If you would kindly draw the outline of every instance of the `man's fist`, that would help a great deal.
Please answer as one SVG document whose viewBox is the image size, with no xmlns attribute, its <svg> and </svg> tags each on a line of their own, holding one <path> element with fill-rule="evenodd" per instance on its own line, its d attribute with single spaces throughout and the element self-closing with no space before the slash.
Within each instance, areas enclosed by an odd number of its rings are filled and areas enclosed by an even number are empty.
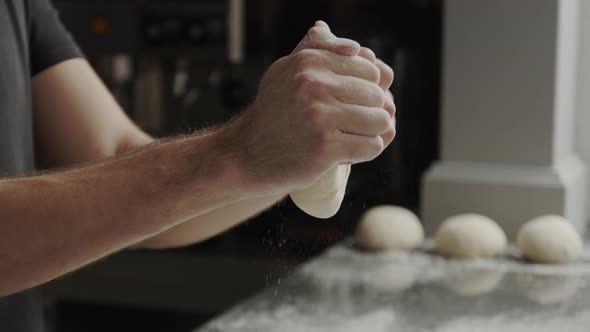
<svg viewBox="0 0 590 332">
<path fill-rule="evenodd" d="M 241 166 L 247 178 L 258 185 L 261 192 L 280 191 L 284 193 L 307 187 L 334 165 L 346 163 L 357 163 L 371 160 L 378 156 L 395 136 L 395 108 L 392 97 L 388 90 L 393 80 L 393 71 L 374 56 L 371 51 L 350 40 L 338 38 L 332 34 L 326 24 L 320 21 L 309 32 L 292 54 L 278 60 L 268 69 L 261 82 L 258 94 L 251 108 L 225 129 L 233 134 Z"/>
<path fill-rule="evenodd" d="M 380 72 L 380 80 L 379 84 L 387 95 L 384 107 L 392 116 L 392 128 L 382 135 L 385 145 L 388 146 L 395 137 L 395 114 L 396 110 L 394 102 L 393 96 L 389 90 L 394 80 L 394 73 L 392 69 L 382 61 L 376 57 L 375 53 L 368 48 L 362 46 L 357 42 L 349 39 L 336 37 L 331 31 L 328 25 L 322 21 L 317 21 L 313 27 L 309 29 L 308 33 L 295 49 L 293 54 L 305 49 L 321 49 L 330 51 L 344 55 L 355 56 L 360 56 L 368 60 L 376 65 Z"/>
</svg>

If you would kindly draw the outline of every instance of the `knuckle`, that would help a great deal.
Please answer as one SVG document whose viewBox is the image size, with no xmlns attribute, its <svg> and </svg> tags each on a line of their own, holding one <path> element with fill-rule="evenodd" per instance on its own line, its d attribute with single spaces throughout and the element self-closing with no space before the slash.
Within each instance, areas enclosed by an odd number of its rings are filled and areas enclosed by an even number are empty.
<svg viewBox="0 0 590 332">
<path fill-rule="evenodd" d="M 370 153 L 369 157 L 371 161 L 381 154 L 384 148 L 384 142 L 382 138 L 380 137 L 373 137 L 375 138 L 371 139 L 368 148 L 368 150 Z"/>
<path fill-rule="evenodd" d="M 360 53 L 361 47 L 360 43 L 354 40 L 347 39 L 343 39 L 343 44 L 347 45 L 352 50 L 356 50 L 357 54 L 359 51 Z"/>
<path fill-rule="evenodd" d="M 316 41 L 321 37 L 322 31 L 320 27 L 315 26 L 311 28 L 310 28 L 307 33 L 307 36 L 310 41 Z"/>
<path fill-rule="evenodd" d="M 379 115 L 377 121 L 379 132 L 380 130 L 379 134 L 383 133 L 390 129 L 391 125 L 392 127 L 392 122 L 391 118 L 387 112 L 388 111 L 383 110 L 382 112 L 379 112 Z"/>
<path fill-rule="evenodd" d="M 313 58 L 317 53 L 315 49 L 304 49 L 297 53 L 297 57 L 300 59 L 306 59 Z"/>
<path fill-rule="evenodd" d="M 371 62 L 375 62 L 376 60 L 376 56 L 374 52 L 370 49 L 366 47 L 362 47 L 360 52 L 359 54 Z"/>
<path fill-rule="evenodd" d="M 352 146 L 352 145 L 348 147 L 350 155 L 354 158 L 364 162 L 373 160 L 380 155 L 384 148 L 384 143 L 383 139 L 379 136 L 369 138 L 361 144 L 356 146 Z"/>
<path fill-rule="evenodd" d="M 387 81 L 388 85 L 391 85 L 393 83 L 395 74 L 393 70 L 389 67 L 387 67 L 386 73 Z"/>
<path fill-rule="evenodd" d="M 313 65 L 317 64 L 320 60 L 320 55 L 316 50 L 312 49 L 304 49 L 295 54 L 295 62 L 298 70 L 304 70 L 308 68 Z"/>
<path fill-rule="evenodd" d="M 390 144 L 394 139 L 396 135 L 396 130 L 394 126 L 393 125 L 390 129 L 381 136 L 386 146 Z"/>
<path fill-rule="evenodd" d="M 316 152 L 320 155 L 324 155 L 328 154 L 329 151 L 330 153 L 330 147 L 332 140 L 332 138 L 330 134 L 326 131 L 321 131 L 316 134 L 316 142 L 315 146 Z"/>
<path fill-rule="evenodd" d="M 371 82 L 378 84 L 381 80 L 381 72 L 377 66 L 373 64 L 370 64 L 369 69 L 369 78 Z"/>
<path fill-rule="evenodd" d="M 369 107 L 384 108 L 386 104 L 386 99 L 384 91 L 375 83 L 371 82 L 366 82 L 361 84 L 356 85 L 352 85 L 347 89 L 357 89 L 363 100 L 362 104 Z"/>
<path fill-rule="evenodd" d="M 386 93 L 378 85 L 373 83 L 371 88 L 372 92 L 376 101 L 379 105 L 384 106 L 386 103 Z"/>
<path fill-rule="evenodd" d="M 382 62 L 382 71 L 383 81 L 389 86 L 393 83 L 394 77 L 394 72 L 392 68 L 386 64 Z"/>
<path fill-rule="evenodd" d="M 313 101 L 312 97 L 317 97 L 322 95 L 326 88 L 328 84 L 323 81 L 316 75 L 308 71 L 300 73 L 295 76 L 295 95 L 302 98 L 306 101 Z"/>
<path fill-rule="evenodd" d="M 298 84 L 303 86 L 315 81 L 316 80 L 315 75 L 311 72 L 307 71 L 303 71 L 299 73 L 297 73 L 294 77 L 294 79 Z"/>
<path fill-rule="evenodd" d="M 325 110 L 322 106 L 318 104 L 315 104 L 305 109 L 305 112 L 307 119 L 311 126 L 315 128 L 322 129 L 325 127 L 324 125 L 326 117 Z"/>
<path fill-rule="evenodd" d="M 360 53 L 361 48 L 362 50 L 362 45 L 357 41 L 353 39 L 345 38 L 341 38 L 349 42 L 351 44 L 349 45 L 356 47 Z"/>
<path fill-rule="evenodd" d="M 390 116 L 390 117 L 394 117 L 396 113 L 397 109 L 392 97 L 391 92 L 387 91 L 386 94 L 386 98 L 385 109 Z"/>
</svg>

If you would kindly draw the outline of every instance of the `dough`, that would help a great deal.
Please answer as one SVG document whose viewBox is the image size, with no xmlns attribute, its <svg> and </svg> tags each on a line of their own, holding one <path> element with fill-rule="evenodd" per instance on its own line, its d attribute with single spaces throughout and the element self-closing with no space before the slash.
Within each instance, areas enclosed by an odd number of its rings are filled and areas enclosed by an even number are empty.
<svg viewBox="0 0 590 332">
<path fill-rule="evenodd" d="M 448 218 L 441 224 L 435 235 L 435 247 L 437 252 L 443 255 L 470 258 L 499 256 L 497 255 L 502 255 L 507 245 L 507 239 L 503 230 L 492 220 L 486 216 L 475 214 L 465 214 Z"/>
<path fill-rule="evenodd" d="M 347 181 L 351 170 L 351 164 L 337 166 L 332 169 L 321 178 L 309 187 L 305 189 L 291 193 L 290 196 L 293 201 L 301 210 L 310 215 L 317 218 L 326 219 L 335 215 L 339 210 L 345 194 Z"/>
<path fill-rule="evenodd" d="M 583 243 L 580 236 L 572 224 L 563 217 L 551 215 L 539 217 L 529 221 L 522 226 L 517 237 L 517 243 L 522 255 L 532 261 L 544 263 L 564 263 L 572 261 L 578 258 L 582 252 L 583 248 Z"/>
<path fill-rule="evenodd" d="M 383 205 L 374 207 L 366 211 L 361 218 L 356 231 L 356 240 L 358 245 L 366 249 L 378 251 L 387 250 L 412 250 L 419 246 L 424 240 L 424 231 L 421 223 L 415 214 L 409 210 L 401 207 Z"/>
</svg>

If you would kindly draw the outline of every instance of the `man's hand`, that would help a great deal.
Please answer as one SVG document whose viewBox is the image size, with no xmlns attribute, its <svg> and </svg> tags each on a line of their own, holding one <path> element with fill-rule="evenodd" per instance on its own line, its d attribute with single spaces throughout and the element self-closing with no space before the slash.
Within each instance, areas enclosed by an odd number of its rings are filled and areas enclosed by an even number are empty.
<svg viewBox="0 0 590 332">
<path fill-rule="evenodd" d="M 373 51 L 367 47 L 363 47 L 357 42 L 349 39 L 336 37 L 331 31 L 328 25 L 322 21 L 317 21 L 293 52 L 294 53 L 298 52 L 304 49 L 323 49 L 344 55 L 355 56 L 360 56 L 375 64 L 380 69 L 380 79 L 379 86 L 383 89 L 386 94 L 386 99 L 384 107 L 392 116 L 392 125 L 390 129 L 381 136 L 388 146 L 395 137 L 395 117 L 396 109 L 393 96 L 389 89 L 393 83 L 394 77 L 394 70 L 382 61 L 378 59 Z"/>
<path fill-rule="evenodd" d="M 394 121 L 395 106 L 388 89 L 394 79 L 391 69 L 376 59 L 373 53 L 352 41 L 336 38 L 325 24 L 320 22 L 313 27 L 292 54 L 280 59 L 272 65 L 262 79 L 258 95 L 251 109 L 225 129 L 234 135 L 235 148 L 248 178 L 261 194 L 276 191 L 287 192 L 307 187 L 333 166 L 344 163 L 357 163 L 371 160 L 378 156 L 395 136 Z"/>
<path fill-rule="evenodd" d="M 177 226 L 172 229 L 141 243 L 139 246 L 154 248 L 165 248 L 191 244 L 209 237 L 237 224 L 279 200 L 287 194 L 287 190 L 264 196 L 244 200 L 204 214 L 193 220 Z M 374 53 L 369 49 L 361 46 L 356 41 L 336 37 L 324 22 L 319 21 L 310 30 L 294 51 L 292 55 L 307 49 L 314 49 L 334 52 L 343 56 L 364 58 L 375 65 L 379 70 L 379 86 L 386 92 L 384 108 L 391 115 L 395 114 L 395 108 L 389 88 L 393 80 L 393 71 L 381 61 L 377 59 Z M 395 135 L 395 118 L 392 115 L 390 128 L 380 135 L 385 146 L 389 144 Z M 360 62 L 371 71 L 371 75 L 375 75 L 375 68 L 371 68 L 370 64 L 361 59 L 349 60 Z M 282 109 L 276 108 L 276 115 L 281 116 Z M 284 151 L 277 154 L 289 153 L 289 151 Z M 269 160 L 274 156 L 268 156 Z"/>
</svg>

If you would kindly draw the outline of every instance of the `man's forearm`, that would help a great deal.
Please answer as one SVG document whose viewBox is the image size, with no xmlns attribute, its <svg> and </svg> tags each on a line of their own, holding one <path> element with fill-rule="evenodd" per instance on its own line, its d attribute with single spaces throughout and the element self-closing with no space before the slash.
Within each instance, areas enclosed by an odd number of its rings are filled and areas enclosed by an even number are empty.
<svg viewBox="0 0 590 332">
<path fill-rule="evenodd" d="M 115 251 L 143 240 L 185 221 L 242 198 L 245 191 L 230 154 L 223 154 L 228 145 L 213 134 L 156 143 L 128 154 L 91 165 L 57 173 L 38 176 L 0 181 L 0 232 L 4 235 L 0 245 L 0 297 L 47 281 Z"/>
<path fill-rule="evenodd" d="M 283 195 L 275 195 L 256 198 L 250 198 L 226 205 L 206 213 L 174 227 L 142 242 L 137 245 L 136 248 L 160 249 L 177 247 L 190 245 L 202 241 L 206 240 L 231 228 L 255 216 L 279 201 L 285 196 Z"/>
<path fill-rule="evenodd" d="M 206 240 L 219 234 L 245 221 L 254 217 L 278 202 L 287 195 L 277 195 L 249 198 L 220 207 L 191 219 L 138 243 L 133 246 L 134 248 L 155 249 L 160 249 L 173 248 L 191 245 Z M 155 140 L 143 132 L 142 135 L 131 135 L 127 136 L 127 140 L 120 142 L 117 153 L 125 153 L 130 150 L 139 148 Z"/>
</svg>

